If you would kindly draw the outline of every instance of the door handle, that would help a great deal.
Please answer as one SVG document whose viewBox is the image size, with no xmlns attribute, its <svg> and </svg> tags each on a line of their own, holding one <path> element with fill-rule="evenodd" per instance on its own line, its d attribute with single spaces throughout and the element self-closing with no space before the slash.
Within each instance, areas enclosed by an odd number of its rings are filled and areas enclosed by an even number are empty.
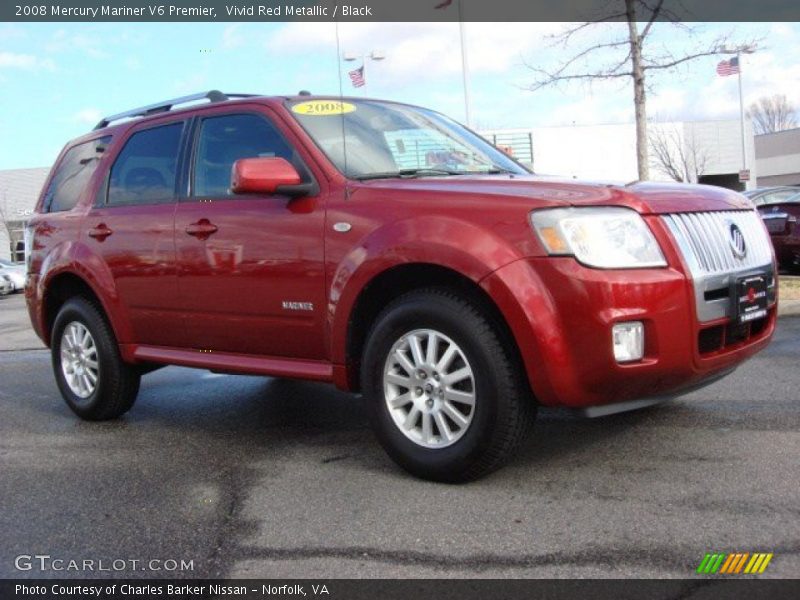
<svg viewBox="0 0 800 600">
<path fill-rule="evenodd" d="M 212 223 L 207 219 L 204 218 L 195 223 L 190 224 L 185 229 L 186 233 L 195 237 L 201 240 L 205 240 L 218 230 L 218 227 Z"/>
<path fill-rule="evenodd" d="M 103 223 L 102 223 L 95 227 L 88 230 L 88 235 L 93 238 L 101 242 L 105 240 L 109 236 L 114 232 Z"/>
</svg>

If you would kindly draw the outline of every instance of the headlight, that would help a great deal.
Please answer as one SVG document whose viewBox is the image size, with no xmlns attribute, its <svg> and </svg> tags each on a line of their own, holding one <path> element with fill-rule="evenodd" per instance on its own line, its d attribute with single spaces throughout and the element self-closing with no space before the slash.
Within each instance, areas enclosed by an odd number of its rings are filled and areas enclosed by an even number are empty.
<svg viewBox="0 0 800 600">
<path fill-rule="evenodd" d="M 531 224 L 549 255 L 571 255 L 587 266 L 609 269 L 655 267 L 666 267 L 666 261 L 651 231 L 638 213 L 630 209 L 611 207 L 589 207 L 585 208 L 563 208 L 534 211 L 530 213 Z"/>
</svg>

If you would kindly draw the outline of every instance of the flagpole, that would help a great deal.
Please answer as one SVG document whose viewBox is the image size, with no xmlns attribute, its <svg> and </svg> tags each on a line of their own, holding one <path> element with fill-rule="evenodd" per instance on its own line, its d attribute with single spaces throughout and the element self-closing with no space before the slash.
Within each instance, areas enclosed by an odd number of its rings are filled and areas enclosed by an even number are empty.
<svg viewBox="0 0 800 600">
<path fill-rule="evenodd" d="M 367 79 L 366 58 L 366 54 L 361 54 L 362 62 L 362 75 L 364 83 L 363 88 L 363 94 L 365 98 L 367 95 Z"/>
<path fill-rule="evenodd" d="M 745 132 L 745 118 L 743 101 L 742 80 L 742 65 L 740 52 L 737 52 L 738 74 L 738 86 L 739 90 L 740 112 L 741 135 L 742 153 L 742 170 L 747 170 Z"/>
</svg>

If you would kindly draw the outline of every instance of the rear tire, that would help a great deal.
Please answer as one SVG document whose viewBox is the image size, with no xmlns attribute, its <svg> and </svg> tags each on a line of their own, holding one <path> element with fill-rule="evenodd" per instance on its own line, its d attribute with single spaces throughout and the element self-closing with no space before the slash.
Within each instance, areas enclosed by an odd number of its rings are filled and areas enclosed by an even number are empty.
<svg viewBox="0 0 800 600">
<path fill-rule="evenodd" d="M 122 361 L 116 339 L 108 323 L 96 306 L 84 298 L 78 297 L 66 302 L 59 311 L 52 329 L 51 342 L 51 358 L 57 384 L 64 399 L 73 412 L 84 420 L 99 421 L 117 418 L 129 410 L 134 403 L 139 390 L 140 376 L 137 368 Z"/>
<path fill-rule="evenodd" d="M 406 294 L 388 306 L 378 317 L 365 345 L 361 365 L 362 389 L 366 398 L 374 431 L 383 447 L 396 463 L 417 477 L 442 482 L 463 482 L 479 478 L 499 468 L 517 452 L 534 420 L 535 405 L 519 362 L 490 319 L 476 306 L 445 289 L 431 288 Z"/>
</svg>

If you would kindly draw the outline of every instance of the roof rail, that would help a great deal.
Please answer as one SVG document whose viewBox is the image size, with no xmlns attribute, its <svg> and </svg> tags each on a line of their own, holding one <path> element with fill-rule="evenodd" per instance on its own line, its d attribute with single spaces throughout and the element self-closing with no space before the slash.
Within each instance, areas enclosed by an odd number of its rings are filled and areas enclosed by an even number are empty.
<svg viewBox="0 0 800 600">
<path fill-rule="evenodd" d="M 206 99 L 213 103 L 221 102 L 229 100 L 233 98 L 243 98 L 256 96 L 253 94 L 225 94 L 217 90 L 211 90 L 211 91 L 194 94 L 168 100 L 137 108 L 103 118 L 94 128 L 94 130 L 101 129 L 107 127 L 111 122 L 125 118 L 145 116 L 162 112 L 167 112 L 177 105 Z"/>
</svg>

